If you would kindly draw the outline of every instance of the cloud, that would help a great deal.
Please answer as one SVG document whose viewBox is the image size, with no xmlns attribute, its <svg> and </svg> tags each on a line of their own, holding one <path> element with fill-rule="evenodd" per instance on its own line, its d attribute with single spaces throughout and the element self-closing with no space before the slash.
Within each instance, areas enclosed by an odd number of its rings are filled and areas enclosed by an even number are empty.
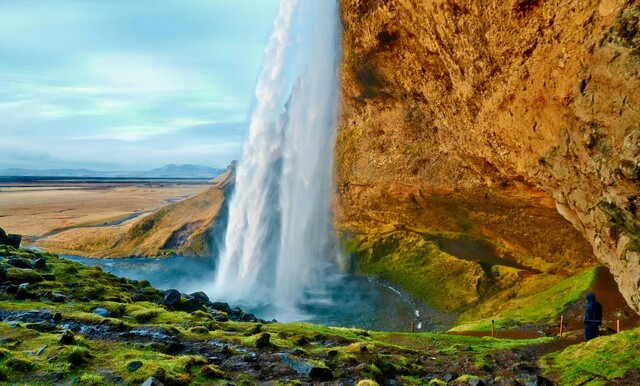
<svg viewBox="0 0 640 386">
<path fill-rule="evenodd" d="M 226 166 L 229 160 L 239 156 L 256 79 L 266 40 L 272 26 L 278 0 L 236 0 L 232 2 L 197 0 L 178 2 L 171 0 L 106 1 L 101 2 L 68 0 L 22 0 L 0 2 L 0 137 L 15 139 L 10 158 L 6 149 L 0 156 L 1 167 L 22 166 L 34 167 L 65 166 L 131 169 L 144 164 L 155 167 L 174 162 L 192 163 L 203 162 L 215 166 Z M 47 165 L 33 165 L 39 161 Z"/>
</svg>

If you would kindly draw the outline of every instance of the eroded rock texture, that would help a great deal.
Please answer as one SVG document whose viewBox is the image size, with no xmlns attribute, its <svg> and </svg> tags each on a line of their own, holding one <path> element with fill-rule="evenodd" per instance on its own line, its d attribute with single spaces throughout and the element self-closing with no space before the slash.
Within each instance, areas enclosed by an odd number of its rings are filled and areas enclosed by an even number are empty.
<svg viewBox="0 0 640 386">
<path fill-rule="evenodd" d="M 337 141 L 338 226 L 347 231 L 376 232 L 409 225 L 477 234 L 550 261 L 587 263 L 592 252 L 609 266 L 629 304 L 640 312 L 640 222 L 637 215 L 640 175 L 640 1 L 605 0 L 341 0 L 341 16 L 343 24 L 342 109 Z M 568 227 L 558 212 L 576 228 Z"/>
</svg>

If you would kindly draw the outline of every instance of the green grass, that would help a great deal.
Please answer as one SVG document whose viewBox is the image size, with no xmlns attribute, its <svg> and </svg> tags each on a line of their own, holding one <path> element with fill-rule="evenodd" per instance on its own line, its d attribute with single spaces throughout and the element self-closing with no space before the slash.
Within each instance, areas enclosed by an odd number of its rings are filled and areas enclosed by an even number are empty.
<svg viewBox="0 0 640 386">
<path fill-rule="evenodd" d="M 618 334 L 600 337 L 586 342 L 568 347 L 564 351 L 548 354 L 541 359 L 541 363 L 547 375 L 555 375 L 559 377 L 562 385 L 588 385 L 592 386 L 610 384 L 615 384 L 617 379 L 623 378 L 628 371 L 640 369 L 640 328 L 628 331 L 624 331 Z"/>
<path fill-rule="evenodd" d="M 462 314 L 456 322 L 461 324 L 453 328 L 454 331 L 465 331 L 476 330 L 485 331 L 491 329 L 491 320 L 495 320 L 496 328 L 513 327 L 513 323 L 522 323 L 529 322 L 546 323 L 555 321 L 571 302 L 579 300 L 583 293 L 590 288 L 595 278 L 597 267 L 593 267 L 585 270 L 578 274 L 557 282 L 558 278 L 550 275 L 537 275 L 525 280 L 514 288 L 513 293 L 521 295 L 508 299 L 499 297 L 483 305 L 482 310 L 472 309 Z M 478 314 L 485 315 L 490 312 L 493 314 L 489 317 L 477 320 Z M 547 286 L 545 290 L 540 291 L 543 285 L 555 282 L 555 284 Z M 522 296 L 522 294 L 533 292 L 528 296 Z M 508 298 L 512 291 L 505 296 Z"/>
<path fill-rule="evenodd" d="M 411 293 L 414 297 L 435 309 L 452 312 L 464 309 L 479 301 L 488 278 L 478 263 L 456 258 L 439 250 L 437 244 L 413 233 L 403 232 L 395 232 L 385 235 L 360 235 L 344 242 L 347 252 L 358 255 L 357 271 L 367 275 L 372 275 L 398 286 Z"/>
</svg>

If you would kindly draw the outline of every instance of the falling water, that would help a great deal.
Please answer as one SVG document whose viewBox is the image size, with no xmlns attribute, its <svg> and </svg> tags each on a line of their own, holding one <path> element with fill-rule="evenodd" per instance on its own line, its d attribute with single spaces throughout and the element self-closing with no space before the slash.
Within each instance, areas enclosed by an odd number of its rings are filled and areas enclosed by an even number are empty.
<svg viewBox="0 0 640 386">
<path fill-rule="evenodd" d="M 339 50 L 338 8 L 334 0 L 281 0 L 273 32 L 266 47 L 263 65 L 256 89 L 256 103 L 250 122 L 249 133 L 237 171 L 235 192 L 230 202 L 228 226 L 212 292 L 219 298 L 234 302 L 272 305 L 277 308 L 281 319 L 288 318 L 284 314 L 292 311 L 305 296 L 321 286 L 321 272 L 334 254 L 329 203 L 332 193 L 333 150 L 337 110 L 337 69 Z"/>
</svg>

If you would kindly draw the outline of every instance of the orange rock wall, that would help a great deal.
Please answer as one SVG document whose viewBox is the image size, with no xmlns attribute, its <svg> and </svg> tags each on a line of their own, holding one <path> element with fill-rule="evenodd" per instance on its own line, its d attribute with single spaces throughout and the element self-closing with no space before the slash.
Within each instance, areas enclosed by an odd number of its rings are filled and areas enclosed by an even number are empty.
<svg viewBox="0 0 640 386">
<path fill-rule="evenodd" d="M 443 231 L 465 231 L 492 238 L 526 252 L 552 259 L 559 252 L 579 259 L 592 252 L 611 269 L 628 303 L 640 312 L 640 222 L 637 214 L 640 168 L 640 1 L 600 0 L 341 0 L 341 17 L 343 26 L 342 97 L 336 156 L 338 226 L 346 231 L 373 232 L 405 225 L 424 226 Z M 576 228 L 568 231 L 557 218 L 559 213 Z M 523 218 L 501 229 L 500 225 L 516 215 Z M 536 233 L 548 235 L 549 242 L 534 239 Z"/>
</svg>

